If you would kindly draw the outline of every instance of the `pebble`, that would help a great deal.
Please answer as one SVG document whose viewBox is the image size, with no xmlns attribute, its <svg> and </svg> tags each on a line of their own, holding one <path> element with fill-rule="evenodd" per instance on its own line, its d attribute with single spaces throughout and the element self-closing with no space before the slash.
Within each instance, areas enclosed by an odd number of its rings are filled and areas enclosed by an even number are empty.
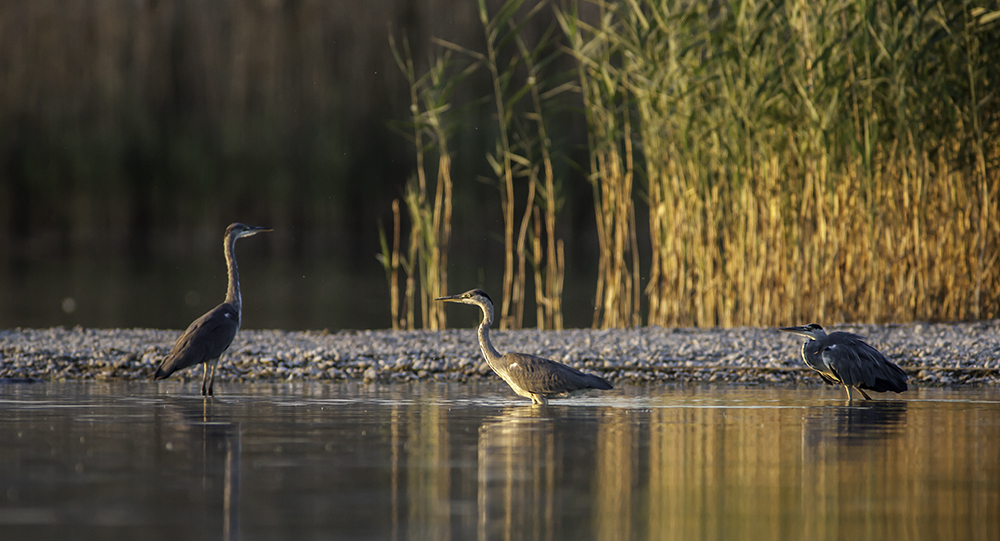
<svg viewBox="0 0 1000 541">
<path fill-rule="evenodd" d="M 742 328 L 675 329 L 647 327 L 630 329 L 541 331 L 536 330 L 494 331 L 491 336 L 499 352 L 515 351 L 552 359 L 617 382 L 652 382 L 819 383 L 819 378 L 802 364 L 799 353 L 803 339 L 769 328 Z M 224 381 L 342 380 L 400 382 L 420 379 L 458 381 L 496 377 L 481 358 L 475 329 L 452 329 L 441 331 L 388 331 L 291 332 L 270 330 L 241 330 L 218 368 L 217 378 Z M 180 334 L 180 330 L 55 328 L 0 330 L 0 380 L 148 380 Z M 920 385 L 1000 385 L 1000 319 L 965 323 L 921 323 L 890 325 L 844 325 L 829 329 L 849 331 L 866 336 L 869 342 L 910 375 L 912 383 Z M 171 377 L 200 379 L 201 368 L 182 371 Z"/>
</svg>

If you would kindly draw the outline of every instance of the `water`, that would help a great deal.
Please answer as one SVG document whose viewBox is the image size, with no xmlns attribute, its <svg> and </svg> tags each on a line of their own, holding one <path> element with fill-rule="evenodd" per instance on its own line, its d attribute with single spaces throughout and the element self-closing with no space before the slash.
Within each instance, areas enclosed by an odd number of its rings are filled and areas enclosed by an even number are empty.
<svg viewBox="0 0 1000 541">
<path fill-rule="evenodd" d="M 999 539 L 1000 527 L 1000 389 L 915 389 L 898 399 L 844 405 L 839 389 L 720 386 L 640 386 L 532 407 L 499 384 L 220 384 L 214 401 L 197 397 L 197 383 L 115 383 L 0 384 L 0 537 L 4 539 L 602 539 Z"/>
</svg>

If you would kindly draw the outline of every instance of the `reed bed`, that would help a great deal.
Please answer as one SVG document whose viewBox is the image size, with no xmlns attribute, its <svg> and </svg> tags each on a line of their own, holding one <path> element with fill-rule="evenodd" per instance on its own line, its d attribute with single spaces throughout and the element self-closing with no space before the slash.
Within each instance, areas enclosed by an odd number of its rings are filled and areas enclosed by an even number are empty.
<svg viewBox="0 0 1000 541">
<path fill-rule="evenodd" d="M 390 288 L 393 328 L 416 328 L 417 291 L 424 329 L 443 329 L 447 325 L 443 305 L 432 300 L 447 293 L 447 266 L 451 227 L 453 185 L 448 140 L 460 127 L 454 96 L 457 87 L 470 75 L 486 70 L 493 93 L 485 102 L 491 103 L 496 124 L 496 145 L 486 156 L 497 181 L 504 224 L 504 271 L 498 318 L 500 329 L 523 328 L 527 297 L 528 264 L 533 266 L 537 328 L 562 329 L 561 297 L 565 264 L 564 245 L 555 232 L 558 195 L 551 146 L 545 127 L 544 103 L 562 90 L 544 88 L 543 69 L 559 52 L 547 42 L 553 31 L 546 32 L 530 46 L 521 32 L 523 26 L 547 4 L 543 2 L 520 14 L 524 0 L 510 0 L 492 15 L 484 2 L 479 2 L 479 14 L 485 37 L 486 53 L 481 53 L 444 40 L 434 39 L 437 51 L 426 73 L 418 77 L 405 39 L 400 49 L 390 35 L 391 49 L 410 86 L 411 119 L 397 130 L 413 142 L 416 149 L 416 172 L 406 189 L 410 245 L 407 258 L 400 255 L 399 246 L 401 232 L 398 201 L 393 203 L 394 228 L 392 249 L 383 230 L 381 237 L 382 253 L 378 256 L 386 270 Z M 431 202 L 425 156 L 428 152 L 438 156 L 435 196 Z M 525 199 L 522 204 L 516 199 L 515 184 L 524 184 Z M 399 293 L 400 268 L 405 274 L 405 292 Z M 458 62 L 451 57 L 455 53 L 465 60 Z"/>
<path fill-rule="evenodd" d="M 404 200 L 410 225 L 407 257 L 403 258 L 400 253 L 401 223 L 398 199 L 393 201 L 393 237 L 391 250 L 383 230 L 380 234 L 382 249 L 379 259 L 386 270 L 390 288 L 390 306 L 393 329 L 417 329 L 416 314 L 418 303 L 422 328 L 435 330 L 447 328 L 445 307 L 434 299 L 447 294 L 447 273 L 453 209 L 453 183 L 451 173 L 451 156 L 448 143 L 458 124 L 451 112 L 452 97 L 456 87 L 476 66 L 458 67 L 452 61 L 450 50 L 442 50 L 434 59 L 426 73 L 418 78 L 408 43 L 405 39 L 400 49 L 390 35 L 391 49 L 398 65 L 410 84 L 410 122 L 396 128 L 414 144 L 417 170 L 405 187 Z M 400 269 L 405 273 L 405 291 L 399 294 Z M 426 164 L 427 154 L 437 155 L 436 168 Z M 401 296 L 405 318 L 401 314 Z"/>
<path fill-rule="evenodd" d="M 487 53 L 481 54 L 462 48 L 463 52 L 481 62 L 488 69 L 493 91 L 491 101 L 498 134 L 495 150 L 487 156 L 500 186 L 500 200 L 503 211 L 505 259 L 499 326 L 502 330 L 523 328 L 527 299 L 528 264 L 533 265 L 537 328 L 562 329 L 561 301 L 564 266 L 562 242 L 555 233 L 557 199 L 551 145 L 545 126 L 544 104 L 547 99 L 560 93 L 560 87 L 545 89 L 546 79 L 543 70 L 558 53 L 550 44 L 552 31 L 543 32 L 533 44 L 528 44 L 522 32 L 525 26 L 548 5 L 545 1 L 528 6 L 524 0 L 508 0 L 491 14 L 484 0 L 480 0 L 478 4 Z M 519 204 L 515 195 L 515 181 L 525 184 L 524 204 Z M 544 225 L 540 219 L 541 209 L 544 205 Z M 545 247 L 542 251 L 542 235 Z"/>
<path fill-rule="evenodd" d="M 540 328 L 558 328 L 558 301 L 562 294 L 562 250 L 553 233 L 556 218 L 551 144 L 542 121 L 542 97 L 582 101 L 590 166 L 581 167 L 592 190 L 599 254 L 594 300 L 593 327 L 641 326 L 644 298 L 647 324 L 666 326 L 765 326 L 797 322 L 953 320 L 997 317 L 1000 312 L 1000 170 L 998 68 L 990 59 L 1000 52 L 1000 7 L 974 7 L 958 2 L 793 1 L 689 2 L 680 0 L 570 3 L 554 11 L 563 51 L 576 61 L 575 83 L 554 72 L 546 82 L 535 66 L 551 63 L 549 34 L 533 49 L 523 44 L 521 29 L 546 4 L 509 0 L 491 17 L 482 1 L 478 4 L 486 38 L 485 54 L 445 43 L 489 69 L 498 140 L 488 159 L 499 182 L 504 221 L 505 266 L 500 318 L 502 329 L 523 326 L 527 258 L 535 264 L 536 319 Z M 648 204 L 649 268 L 641 269 L 636 206 Z M 514 185 L 527 178 L 527 202 L 516 206 Z M 544 224 L 535 197 L 544 201 Z"/>
<path fill-rule="evenodd" d="M 589 173 L 587 178 L 592 187 L 599 251 L 599 259 L 592 327 L 597 328 L 635 326 L 640 324 L 640 289 L 637 240 L 635 234 L 634 184 L 635 170 L 628 76 L 627 72 L 614 68 L 612 41 L 596 37 L 610 32 L 607 7 L 601 4 L 600 27 L 585 27 L 575 13 L 558 15 L 558 20 L 568 40 L 568 49 L 579 62 L 580 92 L 588 127 Z M 588 30 L 592 37 L 584 35 Z"/>
<path fill-rule="evenodd" d="M 423 115 L 431 115 L 450 110 L 452 91 L 458 81 L 479 70 L 487 71 L 492 94 L 481 101 L 489 102 L 496 129 L 495 147 L 485 155 L 497 182 L 503 219 L 504 269 L 498 319 L 500 329 L 522 329 L 527 302 L 528 264 L 533 267 L 537 328 L 561 329 L 563 325 L 561 300 L 564 279 L 565 257 L 563 242 L 556 234 L 556 218 L 559 195 L 553 165 L 552 144 L 545 127 L 545 103 L 562 92 L 565 87 L 547 88 L 543 69 L 560 53 L 550 42 L 552 28 L 529 45 L 522 32 L 525 25 L 548 4 L 542 1 L 524 10 L 525 0 L 507 0 L 492 14 L 483 0 L 478 3 L 486 50 L 482 53 L 445 40 L 434 40 L 445 57 L 456 51 L 470 61 L 457 77 L 448 78 L 444 70 L 433 76 L 434 69 L 426 75 L 438 85 L 449 85 L 447 92 L 437 92 L 433 106 L 426 104 Z M 411 213 L 412 236 L 416 237 L 423 226 L 418 216 L 430 214 L 414 202 Z M 412 62 L 407 62 L 397 53 L 401 67 L 411 81 L 411 88 L 419 88 L 424 84 L 413 76 Z M 427 262 L 422 273 L 433 275 L 432 264 L 446 265 L 446 260 L 422 259 L 412 250 L 410 259 Z M 447 274 L 437 274 L 438 291 L 447 290 Z M 413 124 L 436 125 L 435 121 L 414 117 Z M 383 241 L 382 262 L 392 261 L 387 252 L 387 241 Z M 418 150 L 418 179 L 423 160 Z M 449 175 L 446 199 L 450 201 L 451 185 Z M 441 145 L 445 137 L 436 134 L 435 143 Z M 443 157 L 449 154 L 442 146 L 437 152 Z M 523 204 L 517 198 L 519 191 L 525 194 Z M 418 133 L 414 138 L 419 150 L 421 138 Z M 390 271 L 390 289 L 395 286 Z M 438 170 L 445 170 L 446 163 L 441 163 Z M 441 311 L 440 326 L 445 325 Z"/>
<path fill-rule="evenodd" d="M 998 173 L 1000 113 L 996 93 L 998 69 L 993 61 L 1000 43 L 1000 11 L 953 2 L 887 4 L 880 2 L 635 2 L 599 3 L 600 21 L 589 25 L 568 9 L 560 15 L 571 53 L 579 60 L 584 109 L 615 112 L 628 103 L 617 123 L 590 121 L 595 180 L 595 200 L 611 199 L 612 190 L 628 191 L 633 174 L 643 176 L 648 203 L 652 254 L 646 291 L 649 325 L 771 325 L 795 322 L 950 320 L 997 317 L 1000 312 Z M 634 119 L 642 166 L 621 168 L 618 153 L 633 137 L 628 119 Z M 600 293 L 614 283 L 602 260 L 598 310 L 621 310 L 621 295 Z M 609 204 L 598 209 L 598 228 L 608 228 Z M 620 244 L 613 244 L 622 266 Z"/>
</svg>

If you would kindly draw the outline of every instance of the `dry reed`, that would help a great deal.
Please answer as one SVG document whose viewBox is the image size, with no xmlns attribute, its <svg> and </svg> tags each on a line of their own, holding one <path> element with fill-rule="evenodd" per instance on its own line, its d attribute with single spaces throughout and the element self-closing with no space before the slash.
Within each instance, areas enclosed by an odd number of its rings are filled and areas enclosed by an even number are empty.
<svg viewBox="0 0 1000 541">
<path fill-rule="evenodd" d="M 538 42 L 529 47 L 521 33 L 523 28 L 547 3 L 539 2 L 520 15 L 525 0 L 507 0 L 491 15 L 485 2 L 480 0 L 478 6 L 487 52 L 479 53 L 452 43 L 438 41 L 444 46 L 463 53 L 488 69 L 492 91 L 490 101 L 496 121 L 497 137 L 494 151 L 486 156 L 498 181 L 504 229 L 504 268 L 499 317 L 500 329 L 523 328 L 527 286 L 528 243 L 530 234 L 546 236 L 544 257 L 537 238 L 532 239 L 531 263 L 535 270 L 536 325 L 540 328 L 562 328 L 561 302 L 564 267 L 563 246 L 555 231 L 557 194 L 552 164 L 551 144 L 545 128 L 543 101 L 562 92 L 563 88 L 557 87 L 543 93 L 544 78 L 539 68 L 556 56 L 549 44 L 551 31 L 543 33 Z M 545 232 L 537 221 L 532 227 L 532 217 L 536 207 L 536 198 L 545 206 Z M 526 179 L 524 206 L 516 200 L 515 180 Z M 520 211 L 519 221 L 514 219 Z"/>
<path fill-rule="evenodd" d="M 997 142 L 1000 112 L 995 96 L 998 69 L 988 59 L 1000 48 L 998 12 L 970 10 L 956 1 L 905 5 L 902 10 L 877 2 L 759 2 L 710 4 L 669 1 L 604 4 L 600 25 L 588 26 L 564 13 L 564 28 L 580 63 L 585 109 L 610 109 L 604 96 L 630 94 L 629 110 L 618 117 L 636 119 L 650 211 L 651 252 L 648 323 L 656 325 L 771 325 L 793 322 L 948 320 L 998 316 L 1000 300 Z M 628 179 L 633 171 L 621 168 L 612 146 L 592 157 L 598 187 Z M 590 123 L 593 137 L 629 141 L 629 124 Z M 607 232 L 614 206 L 604 205 L 597 213 L 602 239 L 617 238 Z M 610 193 L 594 192 L 603 201 Z"/>
<path fill-rule="evenodd" d="M 587 119 L 590 162 L 588 179 L 592 186 L 597 233 L 600 251 L 592 327 L 612 327 L 633 326 L 641 324 L 638 253 L 635 231 L 635 217 L 633 187 L 635 171 L 633 157 L 631 120 L 628 107 L 628 88 L 623 78 L 628 75 L 612 66 L 613 50 L 609 42 L 600 38 L 588 39 L 584 34 L 589 31 L 598 36 L 608 33 L 607 4 L 601 3 L 601 28 L 586 27 L 573 13 L 559 13 L 558 20 L 569 41 L 568 50 L 579 62 L 579 74 L 584 113 Z"/>
<path fill-rule="evenodd" d="M 404 197 L 410 221 L 408 258 L 398 264 L 399 227 L 394 227 L 393 252 L 387 255 L 385 240 L 381 259 L 384 265 L 390 260 L 390 292 L 392 296 L 394 328 L 399 326 L 396 271 L 401 266 L 406 273 L 405 304 L 407 329 L 416 329 L 417 289 L 416 281 L 419 277 L 419 302 L 422 328 L 435 330 L 446 328 L 446 315 L 443 305 L 433 300 L 447 294 L 448 251 L 451 237 L 452 199 L 451 157 L 448 146 L 448 139 L 455 126 L 453 118 L 449 114 L 454 89 L 474 67 L 459 71 L 452 65 L 450 51 L 444 50 L 435 58 L 427 72 L 417 78 L 408 43 L 404 39 L 401 51 L 390 35 L 391 47 L 397 63 L 409 82 L 411 105 L 410 133 L 405 133 L 415 146 L 417 165 L 415 175 L 407 184 Z M 425 155 L 428 151 L 436 152 L 438 160 L 432 189 L 429 184 Z M 398 203 L 393 201 L 394 225 L 398 220 Z"/>
</svg>

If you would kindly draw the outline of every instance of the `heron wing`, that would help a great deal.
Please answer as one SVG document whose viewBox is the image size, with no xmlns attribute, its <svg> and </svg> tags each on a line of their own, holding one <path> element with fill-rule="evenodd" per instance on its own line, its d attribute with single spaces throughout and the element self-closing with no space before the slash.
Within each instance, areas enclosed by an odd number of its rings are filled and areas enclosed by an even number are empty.
<svg viewBox="0 0 1000 541">
<path fill-rule="evenodd" d="M 585 373 L 563 364 L 543 358 L 525 354 L 514 353 L 505 355 L 505 360 L 510 359 L 507 368 L 508 376 L 528 392 L 548 396 L 564 394 L 585 389 L 596 389 L 607 390 L 613 386 L 601 377 Z"/>
<path fill-rule="evenodd" d="M 821 352 L 824 363 L 831 368 L 846 385 L 881 392 L 890 390 L 898 393 L 906 390 L 906 374 L 899 367 L 892 363 L 880 352 L 865 342 L 861 336 L 851 333 L 838 332 L 829 334 L 828 340 Z"/>
<path fill-rule="evenodd" d="M 173 372 L 217 358 L 230 346 L 239 327 L 239 314 L 231 304 L 223 303 L 194 321 L 176 341 L 171 351 L 157 370 L 154 379 L 166 378 Z"/>
<path fill-rule="evenodd" d="M 858 349 L 858 355 L 869 368 L 869 377 L 865 382 L 866 388 L 878 392 L 893 391 L 899 393 L 907 390 L 907 376 L 905 372 L 889 360 L 880 352 L 866 343 L 860 342 Z"/>
</svg>

